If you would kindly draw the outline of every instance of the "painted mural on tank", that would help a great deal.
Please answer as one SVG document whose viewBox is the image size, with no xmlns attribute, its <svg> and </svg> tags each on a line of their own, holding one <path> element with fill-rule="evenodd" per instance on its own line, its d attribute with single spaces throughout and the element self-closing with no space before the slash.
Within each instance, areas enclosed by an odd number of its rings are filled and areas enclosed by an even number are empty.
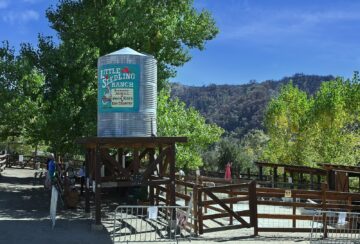
<svg viewBox="0 0 360 244">
<path fill-rule="evenodd" d="M 139 112 L 139 91 L 140 73 L 140 69 L 139 65 L 135 64 L 108 64 L 100 67 L 98 72 L 99 76 L 98 103 L 99 111 L 100 113 L 113 112 Z"/>
</svg>

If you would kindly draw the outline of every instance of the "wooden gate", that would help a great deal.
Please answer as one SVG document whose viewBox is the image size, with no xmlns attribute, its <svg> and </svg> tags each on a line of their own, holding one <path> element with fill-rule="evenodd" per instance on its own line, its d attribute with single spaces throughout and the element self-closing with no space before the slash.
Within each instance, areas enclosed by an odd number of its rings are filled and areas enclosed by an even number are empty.
<svg viewBox="0 0 360 244">
<path fill-rule="evenodd" d="M 196 205 L 194 211 L 197 211 L 193 214 L 197 217 L 198 234 L 203 234 L 209 232 L 219 231 L 232 229 L 247 228 L 254 227 L 254 234 L 257 234 L 257 220 L 256 215 L 257 211 L 256 200 L 256 185 L 254 181 L 249 183 L 231 184 L 216 186 L 212 186 L 194 187 L 194 201 Z"/>
</svg>

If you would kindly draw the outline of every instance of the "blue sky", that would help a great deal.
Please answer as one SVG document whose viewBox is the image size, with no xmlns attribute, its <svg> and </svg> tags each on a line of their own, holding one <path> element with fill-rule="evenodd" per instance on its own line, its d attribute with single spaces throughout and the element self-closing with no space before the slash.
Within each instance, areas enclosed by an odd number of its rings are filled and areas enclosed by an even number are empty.
<svg viewBox="0 0 360 244">
<path fill-rule="evenodd" d="M 354 70 L 360 70 L 360 1 L 356 0 L 213 0 L 195 0 L 195 8 L 200 9 L 206 9 L 212 13 L 220 32 L 214 40 L 208 42 L 204 51 L 191 50 L 193 59 L 178 70 L 178 76 L 171 80 L 189 85 L 226 84 L 238 84 L 245 83 L 252 79 L 259 81 L 270 79 L 277 79 L 297 73 L 342 76 L 346 78 L 351 77 Z M 45 9 L 58 1 L 52 0 L 0 0 L 0 40 L 9 40 L 11 45 L 18 47 L 19 43 L 24 42 L 36 43 L 37 34 L 42 33 L 46 35 L 55 34 L 50 28 L 45 16 Z"/>
</svg>

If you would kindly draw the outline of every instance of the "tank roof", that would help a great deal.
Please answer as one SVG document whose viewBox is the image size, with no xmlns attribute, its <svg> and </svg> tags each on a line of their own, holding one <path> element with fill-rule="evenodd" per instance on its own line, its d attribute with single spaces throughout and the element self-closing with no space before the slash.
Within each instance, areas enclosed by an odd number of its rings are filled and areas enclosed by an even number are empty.
<svg viewBox="0 0 360 244">
<path fill-rule="evenodd" d="M 134 55 L 147 56 L 147 55 L 136 51 L 128 47 L 126 47 L 121 49 L 106 55 L 106 56 L 111 55 Z"/>
</svg>

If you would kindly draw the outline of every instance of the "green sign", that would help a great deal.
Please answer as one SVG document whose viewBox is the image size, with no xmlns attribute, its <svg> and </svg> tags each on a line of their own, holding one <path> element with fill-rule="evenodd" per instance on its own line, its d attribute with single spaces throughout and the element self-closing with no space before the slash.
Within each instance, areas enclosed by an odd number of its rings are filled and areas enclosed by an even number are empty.
<svg viewBox="0 0 360 244">
<path fill-rule="evenodd" d="M 111 112 L 138 112 L 139 108 L 139 91 L 140 73 L 140 69 L 139 65 L 135 64 L 108 64 L 100 67 L 98 71 L 98 105 L 100 113 Z"/>
</svg>

